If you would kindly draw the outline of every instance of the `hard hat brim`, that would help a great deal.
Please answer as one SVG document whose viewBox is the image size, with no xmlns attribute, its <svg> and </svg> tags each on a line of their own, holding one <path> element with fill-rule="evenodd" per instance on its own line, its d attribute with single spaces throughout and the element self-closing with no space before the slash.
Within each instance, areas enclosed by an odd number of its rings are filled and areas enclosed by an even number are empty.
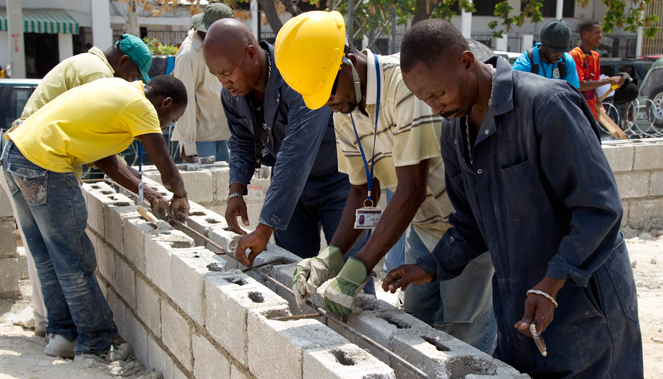
<svg viewBox="0 0 663 379">
<path fill-rule="evenodd" d="M 328 102 L 330 98 L 333 85 L 338 71 L 332 69 L 330 77 L 326 78 L 322 89 L 314 94 L 302 96 L 306 105 L 309 109 L 316 110 L 324 106 Z"/>
</svg>

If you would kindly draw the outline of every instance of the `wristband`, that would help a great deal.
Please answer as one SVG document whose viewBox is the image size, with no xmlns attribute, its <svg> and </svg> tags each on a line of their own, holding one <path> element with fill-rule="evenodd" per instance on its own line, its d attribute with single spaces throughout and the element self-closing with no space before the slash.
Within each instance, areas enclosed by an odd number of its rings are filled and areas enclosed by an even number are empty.
<svg viewBox="0 0 663 379">
<path fill-rule="evenodd" d="M 535 294 L 540 295 L 545 297 L 552 302 L 555 308 L 559 307 L 558 306 L 558 304 L 554 298 L 548 294 L 542 291 L 532 289 L 527 291 L 527 294 Z"/>
<path fill-rule="evenodd" d="M 239 197 L 243 197 L 243 194 L 238 192 L 234 193 L 233 193 L 228 196 L 227 201 L 231 200 L 232 198 Z"/>
</svg>

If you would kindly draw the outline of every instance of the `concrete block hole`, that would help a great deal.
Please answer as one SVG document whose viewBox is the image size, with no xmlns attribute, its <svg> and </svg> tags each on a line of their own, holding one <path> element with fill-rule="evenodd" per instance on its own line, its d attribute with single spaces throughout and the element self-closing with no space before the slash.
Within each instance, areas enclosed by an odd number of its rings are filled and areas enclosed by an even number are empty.
<svg viewBox="0 0 663 379">
<path fill-rule="evenodd" d="M 98 189 L 101 188 L 97 185 L 92 185 L 91 188 L 94 189 Z"/>
<path fill-rule="evenodd" d="M 450 359 L 446 365 L 447 374 L 450 379 L 463 379 L 470 375 L 496 375 L 497 371 L 493 363 L 477 357 L 469 356 L 458 356 Z"/>
<path fill-rule="evenodd" d="M 425 340 L 425 341 L 436 347 L 437 350 L 440 351 L 444 352 L 451 351 L 449 350 L 451 349 L 439 342 L 439 337 L 420 336 Z M 465 376 L 461 377 L 464 378 L 464 377 Z"/>
<path fill-rule="evenodd" d="M 336 361 L 342 365 L 347 366 L 352 366 L 357 364 L 356 360 L 345 351 L 340 349 L 334 349 L 329 351 L 336 359 Z"/>
<path fill-rule="evenodd" d="M 253 291 L 255 292 L 249 292 L 249 293 L 248 297 L 255 303 L 263 303 L 264 301 L 264 296 L 262 293 Z"/>
<path fill-rule="evenodd" d="M 391 314 L 385 314 L 383 315 L 379 315 L 378 317 L 386 321 L 390 324 L 394 325 L 399 329 L 407 329 L 411 328 L 411 325 L 406 322 L 402 320 L 397 319 L 396 317 Z"/>
<path fill-rule="evenodd" d="M 205 216 L 206 214 L 205 212 L 199 211 L 195 211 L 190 213 L 189 212 L 189 216 Z"/>
<path fill-rule="evenodd" d="M 206 218 L 205 221 L 210 224 L 217 224 L 221 222 L 222 221 L 217 220 L 213 218 Z"/>
<path fill-rule="evenodd" d="M 181 248 L 190 248 L 191 246 L 190 242 L 186 241 L 175 241 L 177 242 L 173 242 L 170 244 L 172 248 L 178 249 Z"/>
<path fill-rule="evenodd" d="M 214 262 L 207 265 L 206 268 L 210 271 L 216 272 L 220 272 L 225 270 L 224 266 L 223 266 L 218 263 Z"/>
<path fill-rule="evenodd" d="M 121 207 L 133 205 L 129 202 L 115 202 L 117 203 L 112 203 L 113 206 Z"/>
<path fill-rule="evenodd" d="M 116 193 L 116 192 L 108 190 L 104 190 L 100 191 L 102 193 L 100 194 L 107 195 L 111 195 Z"/>
<path fill-rule="evenodd" d="M 229 278 L 223 278 L 230 283 L 232 283 L 241 286 L 248 284 L 243 278 L 237 277 L 233 277 Z"/>
</svg>

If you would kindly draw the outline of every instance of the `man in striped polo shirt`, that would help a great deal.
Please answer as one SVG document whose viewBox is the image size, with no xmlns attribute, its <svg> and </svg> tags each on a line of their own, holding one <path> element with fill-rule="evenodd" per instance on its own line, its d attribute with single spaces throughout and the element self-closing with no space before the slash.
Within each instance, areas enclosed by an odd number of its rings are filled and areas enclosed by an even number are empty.
<svg viewBox="0 0 663 379">
<path fill-rule="evenodd" d="M 414 263 L 420 257 L 429 254 L 449 227 L 448 218 L 453 208 L 446 194 L 444 169 L 439 146 L 441 121 L 424 102 L 415 98 L 402 81 L 398 56 L 378 56 L 369 50 L 359 51 L 346 41 L 342 16 L 337 12 L 308 12 L 288 21 L 281 30 L 276 41 L 276 64 L 288 84 L 302 95 L 308 107 L 314 109 L 327 105 L 335 112 L 334 116 L 339 170 L 348 174 L 352 185 L 346 204 L 343 218 L 328 248 L 319 257 L 302 261 L 296 270 L 293 284 L 300 301 L 313 294 L 321 283 L 336 275 L 325 291 L 325 305 L 328 311 L 338 314 L 350 314 L 355 296 L 371 271 L 406 230 L 406 263 Z M 492 321 L 491 282 L 493 271 L 489 253 L 471 263 L 454 282 L 414 285 L 405 289 L 404 308 L 422 320 L 486 352 L 490 352 L 495 340 L 495 325 Z M 381 216 L 368 242 L 355 258 L 349 258 L 345 264 L 338 257 L 349 250 L 362 232 L 360 218 L 363 211 L 369 211 L 367 197 L 376 205 L 378 199 L 371 195 L 379 191 L 380 183 L 395 193 Z M 311 46 L 309 35 L 322 36 Z M 325 68 L 320 62 L 330 62 Z"/>
</svg>

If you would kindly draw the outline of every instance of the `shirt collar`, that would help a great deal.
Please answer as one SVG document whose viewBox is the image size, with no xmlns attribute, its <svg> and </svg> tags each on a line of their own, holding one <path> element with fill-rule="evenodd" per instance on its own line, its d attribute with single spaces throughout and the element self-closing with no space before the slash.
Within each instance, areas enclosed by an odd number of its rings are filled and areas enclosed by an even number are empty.
<svg viewBox="0 0 663 379">
<path fill-rule="evenodd" d="M 366 105 L 375 105 L 377 101 L 377 81 L 375 63 L 374 58 L 374 54 L 368 49 L 366 49 L 361 52 L 365 52 L 367 57 L 367 72 L 366 95 Z M 380 80 L 381 84 L 380 88 L 381 90 L 380 97 L 382 103 L 384 100 L 384 87 L 385 89 L 384 80 L 383 63 L 379 55 L 377 55 L 380 68 Z"/>
<path fill-rule="evenodd" d="M 88 54 L 89 53 L 97 57 L 103 61 L 108 67 L 114 76 L 115 72 L 112 66 L 108 61 L 108 60 L 104 53 L 98 48 L 93 46 L 93 47 L 88 50 Z"/>
<path fill-rule="evenodd" d="M 493 116 L 503 114 L 513 109 L 513 70 L 510 64 L 503 58 L 501 58 L 496 56 L 485 62 L 496 68 L 491 106 L 493 109 Z"/>
<path fill-rule="evenodd" d="M 202 47 L 204 41 L 203 40 L 200 36 L 195 29 L 192 28 L 188 33 L 189 38 L 190 38 L 195 49 L 198 50 Z"/>
</svg>

